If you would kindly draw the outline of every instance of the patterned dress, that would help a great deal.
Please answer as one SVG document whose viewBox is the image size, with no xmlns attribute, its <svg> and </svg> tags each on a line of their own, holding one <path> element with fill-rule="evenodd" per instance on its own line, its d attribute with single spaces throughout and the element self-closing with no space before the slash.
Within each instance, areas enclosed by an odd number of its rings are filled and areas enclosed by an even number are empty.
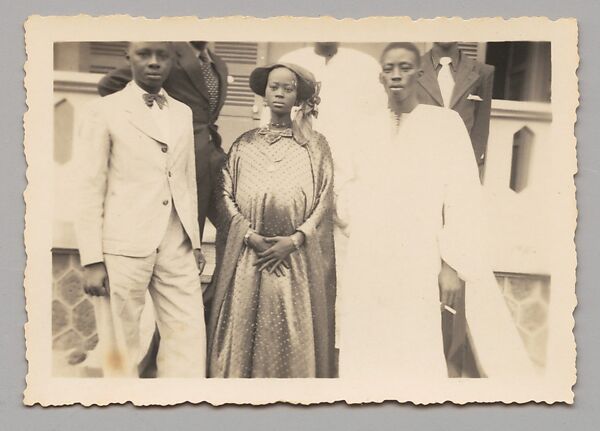
<svg viewBox="0 0 600 431">
<path fill-rule="evenodd" d="M 329 200 L 332 184 L 330 178 L 323 194 L 323 188 L 317 186 L 309 145 L 301 145 L 293 137 L 291 129 L 278 131 L 262 128 L 247 133 L 237 140 L 232 147 L 224 174 L 221 215 L 228 222 L 234 216 L 244 220 L 243 232 L 249 228 L 266 237 L 287 236 L 301 230 L 307 238 L 306 245 L 289 255 L 290 268 L 285 270 L 285 276 L 279 277 L 266 271 L 259 272 L 255 264 L 258 257 L 254 250 L 242 245 L 227 287 L 217 304 L 214 329 L 211 335 L 209 377 L 272 377 L 276 378 L 317 377 L 319 340 L 315 339 L 320 331 L 315 331 L 315 308 L 312 303 L 315 298 L 327 298 L 326 291 L 335 287 L 321 278 L 321 282 L 311 283 L 312 262 L 322 265 L 317 274 L 324 273 L 323 268 L 334 268 L 331 255 L 324 259 L 307 256 L 315 248 L 309 246 L 315 234 L 315 226 L 322 227 L 330 223 L 321 223 L 323 216 L 331 219 L 331 211 L 321 211 L 324 206 L 330 208 Z M 318 134 L 319 145 L 327 149 L 325 139 Z M 317 320 L 331 321 L 332 316 L 317 316 Z M 219 265 L 217 272 L 231 271 L 225 266 Z"/>
</svg>

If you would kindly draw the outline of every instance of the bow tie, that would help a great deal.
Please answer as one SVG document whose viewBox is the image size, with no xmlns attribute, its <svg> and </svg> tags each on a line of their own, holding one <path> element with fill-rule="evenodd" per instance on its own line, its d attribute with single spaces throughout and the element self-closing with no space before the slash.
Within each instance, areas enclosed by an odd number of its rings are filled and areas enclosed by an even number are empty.
<svg viewBox="0 0 600 431">
<path fill-rule="evenodd" d="M 165 96 L 160 94 L 151 94 L 145 93 L 147 94 L 143 94 L 143 98 L 146 105 L 151 108 L 153 106 L 153 102 L 157 102 L 156 103 L 161 111 L 165 105 L 166 105 L 167 101 Z"/>
</svg>

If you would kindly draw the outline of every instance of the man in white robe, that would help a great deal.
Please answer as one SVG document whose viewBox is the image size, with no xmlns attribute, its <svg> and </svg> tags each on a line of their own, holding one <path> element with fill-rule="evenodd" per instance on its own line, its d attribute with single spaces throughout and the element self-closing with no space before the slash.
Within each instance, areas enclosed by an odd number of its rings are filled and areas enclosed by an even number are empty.
<svg viewBox="0 0 600 431">
<path fill-rule="evenodd" d="M 377 107 L 385 103 L 385 94 L 377 79 L 380 68 L 378 62 L 370 55 L 351 48 L 339 46 L 337 42 L 319 42 L 311 46 L 292 51 L 282 56 L 277 62 L 297 64 L 312 72 L 320 86 L 320 103 L 318 107 L 318 117 L 313 120 L 313 128 L 325 136 L 331 150 L 334 163 L 334 193 L 335 215 L 334 235 L 336 255 L 337 287 L 338 296 L 336 309 L 341 305 L 343 293 L 343 277 L 349 231 L 349 219 L 347 199 L 347 188 L 353 176 L 350 148 L 359 144 L 352 132 L 354 123 L 361 122 Z M 262 111 L 261 122 L 264 126 L 269 123 L 268 110 Z M 336 340 L 340 335 L 340 327 L 336 324 Z"/>
<path fill-rule="evenodd" d="M 480 183 L 468 133 L 458 114 L 442 108 L 418 104 L 416 86 L 420 71 L 419 50 L 411 43 L 396 43 L 388 45 L 382 54 L 380 80 L 388 96 L 388 105 L 375 110 L 372 116 L 363 121 L 364 129 L 355 128 L 355 134 L 370 143 L 367 152 L 363 147 L 354 149 L 355 178 L 351 196 L 352 232 L 349 245 L 344 302 L 340 315 L 344 332 L 340 347 L 340 377 L 404 383 L 445 379 L 448 375 L 443 349 L 440 308 L 444 309 L 447 297 L 440 298 L 439 285 L 445 283 L 466 283 L 466 313 L 470 330 L 469 334 L 482 375 L 490 377 L 511 377 L 531 374 L 534 370 L 486 259 Z"/>
</svg>

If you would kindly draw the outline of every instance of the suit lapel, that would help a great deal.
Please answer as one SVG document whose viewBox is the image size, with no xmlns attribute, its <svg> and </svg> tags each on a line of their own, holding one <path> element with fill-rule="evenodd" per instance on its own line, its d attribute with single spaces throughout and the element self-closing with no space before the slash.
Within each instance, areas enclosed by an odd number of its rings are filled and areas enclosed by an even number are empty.
<svg viewBox="0 0 600 431">
<path fill-rule="evenodd" d="M 207 100 L 209 100 L 208 90 L 205 84 L 202 71 L 199 60 L 194 54 L 193 49 L 185 42 L 177 42 L 173 44 L 178 56 L 179 63 L 190 79 L 192 83 L 203 97 Z"/>
<path fill-rule="evenodd" d="M 170 131 L 170 141 L 172 146 L 174 147 L 177 145 L 182 134 L 185 130 L 185 126 L 190 126 L 185 124 L 184 119 L 188 118 L 180 109 L 180 104 L 176 100 L 169 96 L 167 96 L 169 107 Z"/>
<path fill-rule="evenodd" d="M 134 83 L 132 81 L 125 89 L 127 101 L 126 102 L 125 112 L 127 113 L 130 123 L 139 130 L 151 138 L 162 143 L 167 144 L 168 138 L 164 137 L 159 128 L 156 124 L 148 107 L 144 103 L 140 95 L 135 90 L 133 87 Z"/>
<path fill-rule="evenodd" d="M 440 106 L 444 106 L 443 100 L 437 79 L 437 75 L 432 62 L 431 53 L 429 52 L 422 57 L 422 68 L 423 72 L 422 76 L 418 80 L 419 84 L 426 90 L 437 103 Z"/>
<path fill-rule="evenodd" d="M 453 90 L 450 106 L 452 109 L 464 94 L 479 78 L 479 74 L 476 70 L 474 61 L 465 55 L 461 53 L 461 58 L 455 78 L 455 86 Z"/>
</svg>

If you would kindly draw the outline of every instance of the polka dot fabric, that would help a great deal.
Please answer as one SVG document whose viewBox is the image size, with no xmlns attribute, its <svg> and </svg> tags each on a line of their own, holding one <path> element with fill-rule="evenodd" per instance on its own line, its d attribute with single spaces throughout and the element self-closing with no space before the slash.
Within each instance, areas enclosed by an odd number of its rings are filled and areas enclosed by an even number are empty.
<svg viewBox="0 0 600 431">
<path fill-rule="evenodd" d="M 290 267 L 283 278 L 264 271 L 258 272 L 255 265 L 257 254 L 245 246 L 240 255 L 230 290 L 225 297 L 217 325 L 216 343 L 217 359 L 211 365 L 210 377 L 267 377 L 276 378 L 315 377 L 315 346 L 311 298 L 309 289 L 307 259 L 303 248 L 290 254 Z M 290 129 L 277 133 L 262 128 L 251 141 L 239 141 L 235 200 L 240 211 L 258 233 L 266 236 L 291 235 L 307 218 L 314 199 L 313 178 L 309 154 L 306 147 L 299 145 L 293 138 Z"/>
</svg>

